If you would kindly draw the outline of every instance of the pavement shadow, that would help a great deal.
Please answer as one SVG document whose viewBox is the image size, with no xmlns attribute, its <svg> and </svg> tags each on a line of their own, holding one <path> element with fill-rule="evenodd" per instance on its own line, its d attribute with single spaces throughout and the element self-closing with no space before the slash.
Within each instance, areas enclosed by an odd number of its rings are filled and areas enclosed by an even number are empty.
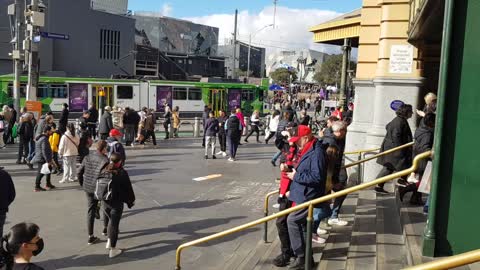
<svg viewBox="0 0 480 270">
<path fill-rule="evenodd" d="M 206 219 L 176 224 L 165 228 L 156 228 L 126 232 L 121 233 L 130 235 L 120 237 L 119 241 L 120 245 L 123 239 L 148 235 L 153 235 L 164 232 L 175 232 L 184 236 L 180 239 L 172 240 L 163 240 L 155 241 L 127 248 L 121 256 L 110 260 L 106 254 L 74 255 L 56 259 L 47 260 L 37 263 L 46 269 L 64 269 L 80 267 L 95 267 L 110 266 L 127 262 L 132 262 L 145 260 L 153 258 L 175 250 L 180 244 L 213 234 L 212 232 L 206 233 L 199 233 L 198 231 L 221 225 L 227 224 L 233 220 L 247 218 L 244 216 L 233 216 L 235 217 L 212 219 Z M 252 232 L 260 230 L 260 228 L 250 228 L 239 233 L 233 234 L 199 246 L 209 246 L 234 240 Z"/>
<path fill-rule="evenodd" d="M 166 170 L 168 170 L 168 168 L 162 168 L 164 169 L 157 168 L 159 169 L 135 168 L 129 168 L 131 169 L 127 169 L 127 171 L 130 177 L 135 176 L 143 176 L 151 174 L 155 174 L 160 173 Z"/>
<path fill-rule="evenodd" d="M 171 209 L 192 209 L 205 208 L 213 206 L 224 202 L 229 201 L 240 199 L 240 197 L 233 197 L 226 199 L 220 199 L 208 200 L 189 202 L 183 202 L 165 205 L 147 208 L 129 210 L 124 212 L 122 218 L 130 217 L 141 213 L 160 210 Z"/>
</svg>

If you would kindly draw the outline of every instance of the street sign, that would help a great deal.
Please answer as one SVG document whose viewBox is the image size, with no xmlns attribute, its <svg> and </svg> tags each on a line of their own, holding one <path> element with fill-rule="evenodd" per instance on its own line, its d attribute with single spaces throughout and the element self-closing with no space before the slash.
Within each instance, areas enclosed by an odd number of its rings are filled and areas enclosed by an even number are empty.
<svg viewBox="0 0 480 270">
<path fill-rule="evenodd" d="M 404 104 L 404 102 L 400 100 L 393 100 L 390 105 L 390 108 L 395 111 L 397 111 L 400 106 Z"/>
<path fill-rule="evenodd" d="M 54 33 L 46 32 L 40 32 L 40 35 L 45 38 L 56 39 L 65 40 L 69 40 L 69 35 L 65 34 Z"/>
</svg>

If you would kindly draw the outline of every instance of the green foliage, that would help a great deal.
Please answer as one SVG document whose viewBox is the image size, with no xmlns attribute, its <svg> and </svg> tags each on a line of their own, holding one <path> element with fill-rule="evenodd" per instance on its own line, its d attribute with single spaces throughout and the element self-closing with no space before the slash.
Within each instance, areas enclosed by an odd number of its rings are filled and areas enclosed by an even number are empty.
<svg viewBox="0 0 480 270">
<path fill-rule="evenodd" d="M 321 68 L 317 70 L 314 76 L 314 80 L 322 84 L 333 85 L 340 85 L 343 54 L 339 54 L 328 57 L 326 61 L 322 63 Z M 356 62 L 350 62 L 350 70 L 356 70 Z"/>
<path fill-rule="evenodd" d="M 285 68 L 279 68 L 274 71 L 270 73 L 270 76 L 275 83 L 280 84 L 288 84 L 290 81 L 290 75 L 292 75 L 291 83 L 292 82 L 294 82 L 297 78 L 297 72 L 293 70 L 289 70 Z"/>
</svg>

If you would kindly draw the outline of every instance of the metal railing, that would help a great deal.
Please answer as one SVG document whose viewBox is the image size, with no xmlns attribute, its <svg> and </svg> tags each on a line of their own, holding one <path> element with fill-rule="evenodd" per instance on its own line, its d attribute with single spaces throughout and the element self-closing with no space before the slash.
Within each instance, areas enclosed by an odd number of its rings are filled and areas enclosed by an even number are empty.
<svg viewBox="0 0 480 270">
<path fill-rule="evenodd" d="M 296 211 L 308 208 L 306 240 L 306 258 L 310 258 L 312 250 L 311 248 L 312 238 L 313 209 L 315 205 L 361 190 L 404 176 L 416 171 L 420 160 L 431 157 L 431 150 L 418 155 L 414 158 L 412 166 L 409 168 L 377 179 L 370 182 L 357 185 L 307 202 L 303 203 L 282 211 L 242 225 L 205 237 L 185 243 L 179 246 L 176 251 L 176 270 L 181 270 L 181 254 L 184 249 L 190 247 L 213 240 L 232 234 L 269 221 L 289 214 Z M 311 270 L 311 260 L 307 259 L 305 262 L 305 270 Z"/>
<path fill-rule="evenodd" d="M 355 162 L 355 164 L 351 165 L 352 163 L 343 166 L 342 168 L 348 168 L 356 165 L 360 166 L 365 162 L 384 155 L 389 154 L 402 149 L 409 147 L 413 145 L 413 142 L 411 142 L 383 152 L 377 154 L 367 159 L 361 159 Z M 269 193 L 265 196 L 264 209 L 264 216 L 268 216 L 269 212 L 269 201 L 270 197 L 274 195 L 279 193 L 278 189 Z M 264 242 L 267 243 L 268 239 L 268 232 L 267 234 L 268 228 L 268 222 L 265 222 L 264 227 Z M 358 153 L 367 153 L 372 151 L 379 150 L 379 147 L 378 149 L 362 150 L 360 150 L 352 152 L 346 152 L 343 154 Z M 358 182 L 361 183 L 361 181 Z"/>
<path fill-rule="evenodd" d="M 466 265 L 474 263 L 480 261 L 480 249 L 452 256 L 445 258 L 440 259 L 426 263 L 406 268 L 404 270 L 438 270 L 449 269 Z"/>
<path fill-rule="evenodd" d="M 358 161 L 364 159 L 365 155 L 370 153 L 373 154 L 377 154 L 376 150 L 377 151 L 378 151 L 382 148 L 376 148 L 374 149 L 359 150 L 357 151 L 345 152 L 344 155 L 358 155 L 357 160 Z M 363 182 L 363 164 L 358 164 L 357 167 L 357 179 L 359 183 Z"/>
</svg>

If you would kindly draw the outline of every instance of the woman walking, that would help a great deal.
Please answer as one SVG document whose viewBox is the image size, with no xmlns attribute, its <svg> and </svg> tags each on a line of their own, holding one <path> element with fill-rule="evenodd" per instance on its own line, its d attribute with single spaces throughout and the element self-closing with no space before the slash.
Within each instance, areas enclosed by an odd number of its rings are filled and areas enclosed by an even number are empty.
<svg viewBox="0 0 480 270">
<path fill-rule="evenodd" d="M 121 254 L 122 250 L 117 248 L 116 246 L 118 238 L 119 226 L 125 204 L 127 204 L 128 208 L 132 208 L 135 203 L 135 196 L 128 173 L 124 170 L 122 157 L 114 152 L 110 158 L 110 163 L 104 168 L 100 174 L 100 178 L 106 175 L 112 179 L 112 188 L 111 186 L 112 195 L 111 199 L 107 201 L 103 201 L 103 204 L 105 216 L 104 225 L 107 225 L 107 230 L 108 238 L 106 248 L 109 249 L 109 257 L 112 258 Z"/>
<path fill-rule="evenodd" d="M 179 108 L 178 106 L 175 106 L 172 113 L 173 123 L 173 136 L 174 138 L 178 138 L 178 130 L 180 126 Z"/>
<path fill-rule="evenodd" d="M 250 120 L 250 124 L 251 128 L 250 133 L 246 136 L 247 137 L 243 140 L 248 143 L 248 138 L 254 133 L 252 132 L 256 132 L 256 139 L 257 143 L 260 143 L 259 137 L 260 133 L 259 126 L 260 128 L 260 122 L 259 111 L 257 110 L 255 110 L 252 115 Z"/>
<path fill-rule="evenodd" d="M 75 128 L 73 123 L 69 123 L 67 126 L 67 130 L 60 140 L 59 150 L 58 152 L 59 156 L 63 158 L 64 169 L 63 178 L 59 183 L 64 183 L 68 181 L 72 182 L 76 181 L 76 159 L 78 155 L 78 149 L 80 142 L 79 137 L 75 135 Z"/>
<path fill-rule="evenodd" d="M 271 116 L 270 122 L 269 123 L 269 127 L 270 133 L 266 139 L 264 144 L 268 144 L 268 141 L 276 135 L 276 133 L 280 119 L 280 111 L 276 110 L 275 110 Z"/>
</svg>

